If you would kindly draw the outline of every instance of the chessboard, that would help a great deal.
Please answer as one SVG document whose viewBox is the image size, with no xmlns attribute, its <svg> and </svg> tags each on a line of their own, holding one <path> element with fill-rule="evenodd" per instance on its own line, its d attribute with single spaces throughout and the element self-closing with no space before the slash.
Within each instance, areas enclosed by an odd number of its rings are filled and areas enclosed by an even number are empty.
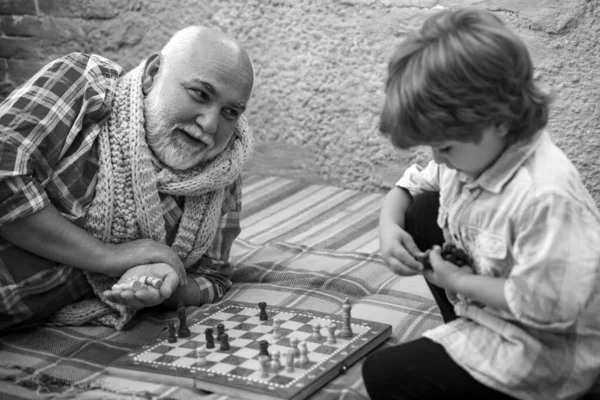
<svg viewBox="0 0 600 400">
<path fill-rule="evenodd" d="M 106 369 L 112 375 L 157 383 L 169 384 L 223 394 L 244 399 L 277 400 L 303 400 L 340 374 L 381 344 L 391 335 L 392 327 L 387 324 L 352 318 L 350 314 L 351 305 L 346 301 L 342 315 L 275 306 L 268 306 L 264 303 L 255 304 L 228 300 L 207 307 L 190 318 L 185 317 L 185 311 L 180 308 L 178 325 L 180 333 L 175 335 L 174 323 L 169 323 L 169 329 L 151 343 L 118 359 Z"/>
</svg>

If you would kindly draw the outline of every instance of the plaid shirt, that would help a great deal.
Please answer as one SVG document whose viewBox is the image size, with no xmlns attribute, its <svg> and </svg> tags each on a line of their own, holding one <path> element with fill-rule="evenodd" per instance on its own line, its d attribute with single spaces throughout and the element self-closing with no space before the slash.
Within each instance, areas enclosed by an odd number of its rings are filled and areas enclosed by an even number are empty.
<svg viewBox="0 0 600 400">
<path fill-rule="evenodd" d="M 580 396 L 594 383 L 600 371 L 600 213 L 581 181 L 575 168 L 544 131 L 528 144 L 517 144 L 506 150 L 499 160 L 474 181 L 463 174 L 432 162 L 424 169 L 414 166 L 410 167 L 397 184 L 415 195 L 424 191 L 440 191 L 440 207 L 438 221 L 446 240 L 467 251 L 474 261 L 475 274 L 506 278 L 504 292 L 510 312 L 487 307 L 456 294 L 447 292 L 457 314 L 461 318 L 426 332 L 425 336 L 441 344 L 455 361 L 481 383 L 520 399 L 574 399 Z"/>
<path fill-rule="evenodd" d="M 52 203 L 66 219 L 81 227 L 94 194 L 99 164 L 96 139 L 111 110 L 111 103 L 118 78 L 124 71 L 110 60 L 94 55 L 73 53 L 48 64 L 0 104 L 0 225 L 27 217 Z M 89 293 L 90 289 L 81 271 L 42 258 L 16 247 L 0 238 L 0 331 L 25 321 L 44 319 L 61 306 L 68 304 Z M 187 269 L 189 274 L 204 290 L 204 302 L 212 302 L 220 298 L 229 287 L 232 273 L 228 260 L 231 246 L 240 231 L 239 213 L 241 208 L 241 177 L 227 189 L 217 233 L 211 247 L 197 265 Z M 181 199 L 161 194 L 167 237 L 172 240 L 182 214 Z"/>
</svg>

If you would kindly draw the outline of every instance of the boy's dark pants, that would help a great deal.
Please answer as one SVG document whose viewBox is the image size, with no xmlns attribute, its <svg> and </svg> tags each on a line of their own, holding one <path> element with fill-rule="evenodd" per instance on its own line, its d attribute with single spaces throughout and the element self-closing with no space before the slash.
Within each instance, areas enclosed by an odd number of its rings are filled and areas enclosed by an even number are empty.
<svg viewBox="0 0 600 400">
<path fill-rule="evenodd" d="M 426 338 L 421 338 L 414 341 L 375 352 L 364 361 L 362 372 L 367 391 L 372 400 L 411 399 L 440 399 L 455 395 L 465 398 L 484 399 L 488 400 L 513 399 L 511 397 L 486 387 L 475 380 L 452 360 L 441 346 Z M 406 229 L 413 237 L 418 247 L 422 250 L 430 249 L 434 244 L 443 245 L 443 235 L 437 224 L 437 213 L 439 206 L 439 196 L 437 192 L 430 192 L 415 198 L 405 216 Z M 456 318 L 452 305 L 448 300 L 444 290 L 427 282 L 440 309 L 444 321 L 448 322 Z"/>
</svg>

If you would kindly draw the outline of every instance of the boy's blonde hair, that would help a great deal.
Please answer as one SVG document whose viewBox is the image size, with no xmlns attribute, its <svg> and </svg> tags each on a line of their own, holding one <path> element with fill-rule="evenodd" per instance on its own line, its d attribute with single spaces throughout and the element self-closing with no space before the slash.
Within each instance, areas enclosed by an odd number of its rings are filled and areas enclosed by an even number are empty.
<svg viewBox="0 0 600 400">
<path fill-rule="evenodd" d="M 510 141 L 527 140 L 548 123 L 550 97 L 537 88 L 533 80 L 533 65 L 525 44 L 492 13 L 481 9 L 461 9 L 453 11 L 443 11 L 427 19 L 420 30 L 410 35 L 402 42 L 393 55 L 389 64 L 386 86 L 386 102 L 381 116 L 380 131 L 391 139 L 394 145 L 401 148 L 450 140 L 465 142 L 478 142 L 483 128 L 503 123 L 507 124 Z"/>
</svg>

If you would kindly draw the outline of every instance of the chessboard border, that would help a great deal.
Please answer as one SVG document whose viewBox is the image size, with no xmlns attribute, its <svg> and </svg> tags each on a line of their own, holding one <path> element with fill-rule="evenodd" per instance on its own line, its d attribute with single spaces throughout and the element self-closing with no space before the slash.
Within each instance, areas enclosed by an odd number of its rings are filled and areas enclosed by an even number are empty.
<svg viewBox="0 0 600 400">
<path fill-rule="evenodd" d="M 346 356 L 327 360 L 327 370 L 317 374 L 318 378 L 301 388 L 294 385 L 288 388 L 275 388 L 270 396 L 266 390 L 268 385 L 260 384 L 253 385 L 247 381 L 241 384 L 232 379 L 230 387 L 224 382 L 224 377 L 214 374 L 219 381 L 214 383 L 205 379 L 207 372 L 193 373 L 189 368 L 177 366 L 167 367 L 163 366 L 159 367 L 152 364 L 138 364 L 132 361 L 133 357 L 167 339 L 168 332 L 162 333 L 156 340 L 121 357 L 112 363 L 105 371 L 110 375 L 156 383 L 177 385 L 188 389 L 209 391 L 224 395 L 237 396 L 251 394 L 253 399 L 262 400 L 301 400 L 306 398 L 352 366 L 358 361 L 383 343 L 391 336 L 392 330 L 391 325 L 352 317 L 351 324 L 356 325 L 366 325 L 370 329 L 362 336 L 369 336 L 368 341 Z M 258 304 L 231 300 L 226 300 L 219 303 L 210 305 L 205 309 L 198 312 L 190 319 L 188 325 L 192 326 L 205 318 L 231 307 L 258 308 Z M 267 306 L 267 312 L 271 314 L 277 312 L 289 312 L 315 318 L 340 321 L 342 315 L 282 306 Z M 203 379 L 195 379 L 202 374 Z M 341 351 L 341 355 L 347 351 Z"/>
</svg>

